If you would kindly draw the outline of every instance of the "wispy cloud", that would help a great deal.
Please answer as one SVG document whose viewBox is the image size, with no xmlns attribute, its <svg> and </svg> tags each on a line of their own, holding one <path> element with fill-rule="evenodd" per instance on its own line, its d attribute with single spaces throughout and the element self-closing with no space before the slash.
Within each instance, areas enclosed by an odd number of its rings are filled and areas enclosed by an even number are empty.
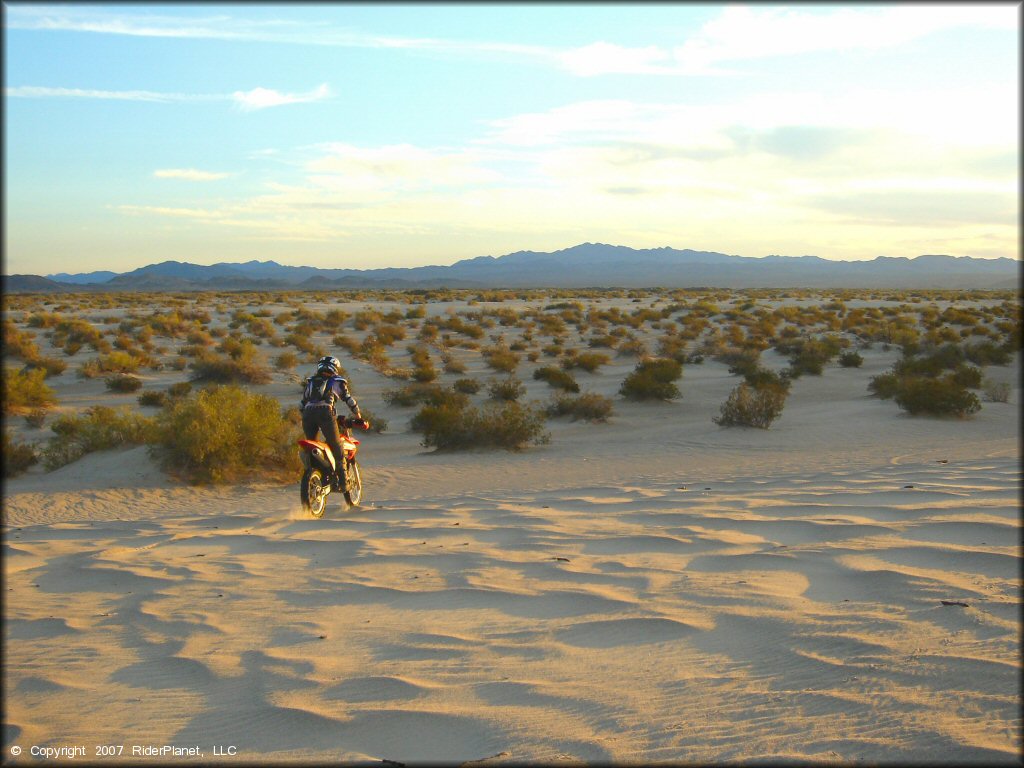
<svg viewBox="0 0 1024 768">
<path fill-rule="evenodd" d="M 230 94 L 190 94 L 132 90 L 123 91 L 37 86 L 18 86 L 5 88 L 5 96 L 15 98 L 64 98 L 154 102 L 164 103 L 231 102 L 244 111 L 253 111 L 285 105 L 318 101 L 329 98 L 332 94 L 329 85 L 325 83 L 306 93 L 292 94 L 261 87 L 246 91 L 236 91 Z"/>
<path fill-rule="evenodd" d="M 318 101 L 331 97 L 331 92 L 328 84 L 324 83 L 307 93 L 293 94 L 282 93 L 276 90 L 259 87 L 246 92 L 236 91 L 232 95 L 235 104 L 245 111 L 253 111 L 283 105 Z"/>
<path fill-rule="evenodd" d="M 225 172 L 212 172 L 193 169 L 157 169 L 153 174 L 154 178 L 168 179 L 179 179 L 193 181 L 214 181 L 229 178 L 232 174 Z"/>
</svg>

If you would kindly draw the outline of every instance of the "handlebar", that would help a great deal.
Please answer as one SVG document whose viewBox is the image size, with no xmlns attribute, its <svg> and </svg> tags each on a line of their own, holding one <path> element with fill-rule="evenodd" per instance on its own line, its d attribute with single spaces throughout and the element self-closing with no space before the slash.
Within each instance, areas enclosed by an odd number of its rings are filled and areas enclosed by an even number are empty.
<svg viewBox="0 0 1024 768">
<path fill-rule="evenodd" d="M 370 422 L 364 418 L 365 419 L 357 419 L 346 417 L 339 417 L 338 420 L 340 425 L 341 425 L 345 428 L 357 427 L 365 431 L 370 429 Z"/>
</svg>

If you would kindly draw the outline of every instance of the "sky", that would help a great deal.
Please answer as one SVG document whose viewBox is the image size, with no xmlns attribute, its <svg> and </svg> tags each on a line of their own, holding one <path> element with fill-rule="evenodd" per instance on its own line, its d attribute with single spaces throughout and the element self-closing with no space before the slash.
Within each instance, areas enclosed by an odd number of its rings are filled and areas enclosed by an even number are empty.
<svg viewBox="0 0 1024 768">
<path fill-rule="evenodd" d="M 852 260 L 932 254 L 1020 259 L 1020 4 L 911 4 L 469 3 L 161 4 L 4 2 L 4 274 L 122 271 L 167 260 L 207 264 L 271 259 L 283 264 L 362 269 L 415 266 L 525 250 L 554 251 L 585 242 L 717 251 L 745 256 L 787 255 Z"/>
</svg>

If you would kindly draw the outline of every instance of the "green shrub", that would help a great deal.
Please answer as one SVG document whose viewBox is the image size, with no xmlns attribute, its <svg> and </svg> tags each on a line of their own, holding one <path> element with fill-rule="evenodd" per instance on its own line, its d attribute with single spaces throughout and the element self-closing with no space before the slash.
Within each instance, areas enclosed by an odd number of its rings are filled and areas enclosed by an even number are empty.
<svg viewBox="0 0 1024 768">
<path fill-rule="evenodd" d="M 950 374 L 950 378 L 958 385 L 968 389 L 976 389 L 982 387 L 982 373 L 980 369 L 966 364 L 961 364 Z"/>
<path fill-rule="evenodd" d="M 174 400 L 158 416 L 157 452 L 167 467 L 180 473 L 193 482 L 225 483 L 254 476 L 292 479 L 301 466 L 295 444 L 300 434 L 283 416 L 280 404 L 272 397 L 251 392 L 237 385 L 217 385 Z"/>
<path fill-rule="evenodd" d="M 477 448 L 500 448 L 513 451 L 520 450 L 530 444 L 541 444 L 548 441 L 549 436 L 544 430 L 544 415 L 539 409 L 512 401 L 501 403 L 491 403 L 481 409 L 471 406 L 461 408 L 448 404 L 436 406 L 425 405 L 413 420 L 414 429 L 423 433 L 422 445 L 443 450 L 463 450 Z"/>
<path fill-rule="evenodd" d="M 45 371 L 39 368 L 18 370 L 13 368 L 6 368 L 3 383 L 4 388 L 3 411 L 6 414 L 29 408 L 45 407 L 56 403 L 56 398 L 53 390 L 44 383 Z"/>
<path fill-rule="evenodd" d="M 863 363 L 863 357 L 855 351 L 848 351 L 840 355 L 839 362 L 842 367 L 851 368 L 859 368 Z"/>
<path fill-rule="evenodd" d="M 169 398 L 179 398 L 187 395 L 192 391 L 192 386 L 189 382 L 186 381 L 182 382 L 177 382 L 169 386 L 166 391 Z"/>
<path fill-rule="evenodd" d="M 60 375 L 66 370 L 67 366 L 66 362 L 58 358 L 38 356 L 29 363 L 29 367 L 43 369 L 47 378 Z"/>
<path fill-rule="evenodd" d="M 163 407 L 168 401 L 168 395 L 166 391 L 154 390 L 150 390 L 141 394 L 137 399 L 138 403 L 143 406 L 148 406 Z"/>
<path fill-rule="evenodd" d="M 134 392 L 141 388 L 142 382 L 139 378 L 128 374 L 119 374 L 105 379 L 106 388 L 114 392 L 125 393 Z"/>
<path fill-rule="evenodd" d="M 649 399 L 670 400 L 679 396 L 680 392 L 674 382 L 682 376 L 682 365 L 674 359 L 660 358 L 642 360 L 624 381 L 619 391 L 624 397 L 635 400 L 645 400 Z"/>
<path fill-rule="evenodd" d="M 573 421 L 583 419 L 598 422 L 605 422 L 613 414 L 613 403 L 611 399 L 596 393 L 584 393 L 577 396 L 566 394 L 556 395 L 546 410 L 547 416 L 554 417 L 569 415 Z"/>
<path fill-rule="evenodd" d="M 868 388 L 874 395 L 882 399 L 890 399 L 894 397 L 898 391 L 900 378 L 897 374 L 891 372 L 887 372 L 874 377 L 869 381 Z"/>
<path fill-rule="evenodd" d="M 545 366 L 534 371 L 533 379 L 545 381 L 552 387 L 572 393 L 578 393 L 581 389 L 572 374 L 565 370 L 552 366 Z"/>
<path fill-rule="evenodd" d="M 760 386 L 754 386 L 744 380 L 733 390 L 721 407 L 719 416 L 711 418 L 716 424 L 727 427 L 743 426 L 767 429 L 782 413 L 789 388 L 773 384 Z"/>
<path fill-rule="evenodd" d="M 1000 346 L 988 341 L 966 346 L 963 351 L 967 360 L 979 366 L 994 365 L 1006 365 L 1010 362 L 1012 351 L 1010 346 Z"/>
<path fill-rule="evenodd" d="M 912 415 L 927 415 L 964 417 L 980 410 L 981 406 L 977 397 L 955 381 L 951 375 L 943 378 L 911 377 L 903 377 L 899 382 L 897 391 L 893 399 L 899 407 Z"/>
<path fill-rule="evenodd" d="M 491 382 L 488 388 L 490 399 L 506 401 L 513 401 L 517 400 L 525 394 L 525 385 L 520 380 L 510 377 L 504 380 L 496 380 Z"/>
<path fill-rule="evenodd" d="M 3 436 L 3 466 L 4 478 L 11 478 L 23 473 L 31 466 L 38 462 L 38 457 L 34 449 L 29 445 L 14 440 L 5 428 Z"/>
<path fill-rule="evenodd" d="M 64 415 L 51 423 L 51 429 L 55 434 L 42 451 L 44 465 L 49 469 L 55 469 L 72 462 L 91 452 L 152 442 L 156 435 L 156 422 L 152 419 L 130 411 L 126 408 L 116 409 L 104 406 L 95 406 L 88 409 L 84 415 Z"/>
<path fill-rule="evenodd" d="M 508 348 L 503 346 L 496 346 L 481 350 L 488 366 L 494 370 L 501 373 L 511 373 L 515 370 L 519 363 L 519 356 L 514 352 Z"/>
</svg>

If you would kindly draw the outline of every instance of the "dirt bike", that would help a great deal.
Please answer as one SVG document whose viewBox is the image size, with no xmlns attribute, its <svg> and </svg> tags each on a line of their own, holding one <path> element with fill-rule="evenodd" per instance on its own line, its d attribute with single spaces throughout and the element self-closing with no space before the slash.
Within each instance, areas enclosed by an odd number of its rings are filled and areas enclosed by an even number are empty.
<svg viewBox="0 0 1024 768">
<path fill-rule="evenodd" d="M 332 491 L 330 477 L 335 472 L 336 462 L 329 444 L 317 440 L 303 439 L 298 441 L 300 456 L 304 469 L 300 486 L 300 496 L 303 508 L 315 518 L 323 517 L 328 496 Z M 344 481 L 343 494 L 350 507 L 358 507 L 362 497 L 362 483 L 356 456 L 360 442 L 352 436 L 351 428 L 356 425 L 365 430 L 370 428 L 369 421 L 337 417 L 343 452 Z"/>
</svg>

